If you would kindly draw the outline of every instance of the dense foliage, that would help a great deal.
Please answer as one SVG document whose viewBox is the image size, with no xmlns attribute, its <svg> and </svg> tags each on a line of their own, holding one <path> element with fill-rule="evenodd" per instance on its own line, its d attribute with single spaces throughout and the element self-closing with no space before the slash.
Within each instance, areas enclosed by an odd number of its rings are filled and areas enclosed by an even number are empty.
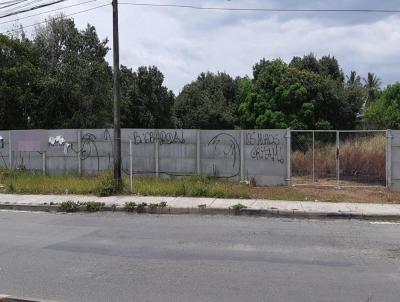
<svg viewBox="0 0 400 302">
<path fill-rule="evenodd" d="M 400 83 L 393 84 L 395 85 L 390 85 L 380 94 L 378 98 L 369 105 L 365 115 L 367 122 L 369 122 L 372 127 L 384 128 L 389 129 L 400 129 Z"/>
<path fill-rule="evenodd" d="M 177 96 L 164 85 L 164 75 L 156 66 L 132 68 L 121 66 L 121 122 L 123 127 L 142 128 L 188 128 L 197 129 L 274 128 L 317 129 L 352 129 L 362 126 L 400 128 L 400 84 L 389 86 L 385 91 L 380 90 L 381 82 L 375 74 L 369 73 L 364 80 L 354 70 L 346 77 L 335 57 L 325 55 L 319 59 L 311 54 L 301 57 L 294 57 L 289 64 L 279 59 L 273 60 L 262 59 L 253 66 L 253 77 L 232 78 L 228 73 L 201 73 L 196 80 L 185 86 Z M 38 27 L 32 40 L 26 39 L 23 34 L 18 38 L 0 35 L 0 129 L 51 128 L 96 128 L 112 126 L 112 70 L 105 57 L 109 50 L 107 40 L 100 40 L 94 27 L 89 25 L 83 30 L 77 29 L 72 19 L 58 17 L 49 20 L 45 25 Z"/>
<path fill-rule="evenodd" d="M 235 80 L 225 73 L 211 74 L 213 73 L 203 73 L 193 82 L 185 86 L 177 98 L 176 103 L 176 111 L 177 117 L 180 122 L 179 126 L 182 128 L 195 129 L 231 129 L 237 124 L 236 104 L 237 84 Z"/>
<path fill-rule="evenodd" d="M 175 98 L 174 94 L 163 85 L 164 77 L 157 67 L 141 67 L 135 72 L 125 66 L 121 66 L 121 89 L 122 93 L 121 120 L 122 127 L 129 128 L 175 128 L 176 122 L 174 114 L 174 104 Z"/>
</svg>

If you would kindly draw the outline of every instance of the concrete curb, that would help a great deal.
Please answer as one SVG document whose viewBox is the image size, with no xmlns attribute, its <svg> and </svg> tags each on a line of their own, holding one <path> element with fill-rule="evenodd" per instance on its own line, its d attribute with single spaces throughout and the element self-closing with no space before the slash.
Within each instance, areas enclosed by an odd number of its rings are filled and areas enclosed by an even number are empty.
<svg viewBox="0 0 400 302">
<path fill-rule="evenodd" d="M 129 214 L 171 215 L 183 215 L 187 214 L 208 215 L 223 215 L 259 217 L 280 217 L 302 219 L 349 219 L 391 221 L 400 221 L 400 215 L 394 214 L 373 214 L 353 213 L 343 212 L 339 213 L 327 212 L 320 212 L 312 211 L 308 212 L 302 211 L 270 209 L 243 209 L 237 210 L 230 208 L 191 208 L 169 207 L 153 209 L 146 209 L 142 212 L 138 213 L 136 211 L 131 213 L 127 211 L 121 206 L 113 207 L 109 206 L 105 206 L 101 212 L 123 212 Z M 39 212 L 64 213 L 60 209 L 58 205 L 43 205 L 21 204 L 0 204 L 0 210 Z M 84 213 L 91 214 L 83 208 L 77 213 Z"/>
<path fill-rule="evenodd" d="M 268 217 L 284 217 L 288 218 L 311 219 L 343 219 L 350 220 L 348 219 L 367 220 L 394 221 L 400 221 L 400 215 L 376 214 L 350 213 L 341 212 L 343 213 L 321 212 L 309 212 L 293 211 L 273 210 L 269 210 L 261 209 L 263 210 L 253 209 L 241 209 L 241 215 L 253 216 Z"/>
<path fill-rule="evenodd" d="M 0 302 L 55 302 L 57 301 L 49 300 L 41 300 L 29 298 L 15 297 L 4 295 L 0 295 Z"/>
</svg>

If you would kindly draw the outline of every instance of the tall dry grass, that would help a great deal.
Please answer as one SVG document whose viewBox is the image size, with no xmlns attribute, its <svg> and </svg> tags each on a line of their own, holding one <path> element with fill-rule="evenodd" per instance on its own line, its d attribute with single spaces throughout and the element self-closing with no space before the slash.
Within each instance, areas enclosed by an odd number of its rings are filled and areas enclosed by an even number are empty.
<svg viewBox="0 0 400 302">
<path fill-rule="evenodd" d="M 378 182 L 384 182 L 386 177 L 386 162 L 385 137 L 381 135 L 359 138 L 350 138 L 340 143 L 340 177 L 345 180 L 350 180 L 375 183 Z M 327 178 L 336 176 L 336 144 L 329 144 L 325 145 L 317 142 L 315 149 L 315 176 L 318 178 Z M 312 175 L 313 159 L 312 148 L 309 148 L 306 152 L 298 151 L 293 152 L 292 157 L 292 169 L 294 176 L 308 176 Z"/>
</svg>

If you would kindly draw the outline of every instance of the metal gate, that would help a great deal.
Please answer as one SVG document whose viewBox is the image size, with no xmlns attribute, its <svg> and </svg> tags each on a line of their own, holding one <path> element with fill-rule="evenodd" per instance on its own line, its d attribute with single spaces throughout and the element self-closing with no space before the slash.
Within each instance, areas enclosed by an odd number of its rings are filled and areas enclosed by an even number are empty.
<svg viewBox="0 0 400 302">
<path fill-rule="evenodd" d="M 291 167 L 290 182 L 293 186 L 322 186 L 342 188 L 347 187 L 388 187 L 390 175 L 390 162 L 389 157 L 391 136 L 389 130 L 350 130 L 346 131 L 326 130 L 290 130 L 291 151 L 290 160 Z"/>
</svg>

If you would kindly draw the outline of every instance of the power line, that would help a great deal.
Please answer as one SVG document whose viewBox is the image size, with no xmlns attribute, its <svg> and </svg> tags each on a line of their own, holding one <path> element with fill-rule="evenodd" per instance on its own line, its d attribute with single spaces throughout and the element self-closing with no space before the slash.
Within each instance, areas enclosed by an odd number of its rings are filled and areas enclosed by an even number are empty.
<svg viewBox="0 0 400 302">
<path fill-rule="evenodd" d="M 83 13 L 101 8 L 110 5 L 110 3 L 106 3 L 108 4 L 105 4 L 91 8 L 83 10 L 56 18 L 55 19 L 66 17 L 69 17 Z M 39 22 L 32 24 L 23 26 L 23 28 L 28 28 L 40 25 L 48 22 L 46 21 L 41 21 L 43 22 Z M 4 35 L 11 32 L 16 32 L 20 30 L 18 29 L 13 29 L 15 30 L 10 30 L 5 32 L 1 32 L 0 34 Z"/>
<path fill-rule="evenodd" d="M 63 2 L 68 1 L 66 0 L 56 0 L 56 1 L 49 3 L 38 5 L 29 8 L 11 12 L 1 16 L 0 15 L 0 19 L 8 17 L 22 13 L 35 10 L 49 6 Z"/>
<path fill-rule="evenodd" d="M 14 12 L 15 12 L 22 9 L 39 3 L 44 1 L 46 0 L 25 0 L 21 1 L 17 4 L 14 5 L 7 10 L 7 13 Z"/>
<path fill-rule="evenodd" d="M 44 11 L 39 13 L 33 14 L 26 16 L 20 17 L 14 20 L 0 22 L 0 25 L 14 22 L 18 20 L 26 19 L 29 18 L 37 16 L 54 12 L 82 5 L 98 1 L 100 0 L 91 0 L 89 1 L 88 1 L 77 4 L 66 6 L 55 9 Z"/>
<path fill-rule="evenodd" d="M 4 6 L 1 6 L 0 9 L 1 9 L 14 6 L 15 5 L 17 5 L 23 2 L 28 1 L 26 0 L 21 0 L 23 1 L 19 0 L 21 1 L 9 1 L 0 3 L 0 4 Z"/>
<path fill-rule="evenodd" d="M 400 13 L 400 9 L 290 9 L 268 8 L 249 8 L 241 7 L 243 8 L 235 7 L 237 8 L 227 7 L 208 7 L 192 5 L 168 4 L 144 3 L 121 2 L 118 4 L 125 5 L 137 6 L 146 7 L 175 8 L 188 9 L 203 10 L 224 11 L 234 11 L 267 12 L 320 12 L 333 13 L 337 12 L 346 13 Z"/>
</svg>

